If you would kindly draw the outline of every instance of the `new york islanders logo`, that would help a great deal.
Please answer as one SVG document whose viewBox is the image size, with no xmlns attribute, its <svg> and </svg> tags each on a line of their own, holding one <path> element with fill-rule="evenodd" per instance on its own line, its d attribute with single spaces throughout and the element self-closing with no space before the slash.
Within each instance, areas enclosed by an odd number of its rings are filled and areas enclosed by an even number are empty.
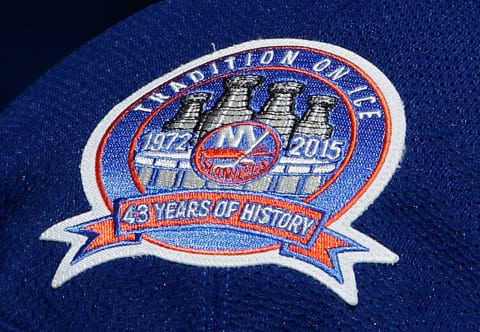
<svg viewBox="0 0 480 332">
<path fill-rule="evenodd" d="M 249 182 L 268 172 L 278 158 L 280 144 L 278 138 L 273 129 L 260 123 L 250 122 L 237 122 L 217 129 L 208 134 L 201 142 L 198 146 L 194 155 L 194 164 L 199 173 L 209 180 L 222 184 L 235 184 Z M 259 133 L 256 138 L 255 132 Z M 224 147 L 225 143 L 229 146 Z"/>
<path fill-rule="evenodd" d="M 52 287 L 58 287 L 86 269 L 116 258 L 143 255 L 154 255 L 171 261 L 200 266 L 230 267 L 263 264 L 275 264 L 292 268 L 312 276 L 326 285 L 351 305 L 358 303 L 353 267 L 357 262 L 395 263 L 399 258 L 379 243 L 352 228 L 351 224 L 380 194 L 398 166 L 404 145 L 405 125 L 402 103 L 394 87 L 378 69 L 354 53 L 330 44 L 290 39 L 276 39 L 248 42 L 204 56 L 152 82 L 113 108 L 94 130 L 85 148 L 81 165 L 81 174 L 85 192 L 93 210 L 54 225 L 41 235 L 41 239 L 67 242 L 72 245 L 53 278 Z"/>
</svg>

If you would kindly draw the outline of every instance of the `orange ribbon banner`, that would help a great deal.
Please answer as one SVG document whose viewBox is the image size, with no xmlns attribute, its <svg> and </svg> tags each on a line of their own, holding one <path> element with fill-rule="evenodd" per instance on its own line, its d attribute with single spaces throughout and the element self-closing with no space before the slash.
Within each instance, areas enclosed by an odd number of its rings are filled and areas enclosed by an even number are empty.
<svg viewBox="0 0 480 332">
<path fill-rule="evenodd" d="M 312 264 L 335 270 L 337 261 L 336 253 L 349 250 L 363 250 L 354 241 L 323 227 L 324 213 L 300 202 L 257 195 L 229 192 L 178 192 L 151 196 L 144 196 L 116 202 L 113 215 L 68 229 L 69 231 L 86 235 L 89 239 L 75 259 L 77 261 L 92 253 L 102 249 L 120 245 L 130 245 L 141 242 L 143 234 L 160 230 L 185 229 L 208 225 L 233 229 L 278 240 L 281 255 L 297 258 Z"/>
</svg>

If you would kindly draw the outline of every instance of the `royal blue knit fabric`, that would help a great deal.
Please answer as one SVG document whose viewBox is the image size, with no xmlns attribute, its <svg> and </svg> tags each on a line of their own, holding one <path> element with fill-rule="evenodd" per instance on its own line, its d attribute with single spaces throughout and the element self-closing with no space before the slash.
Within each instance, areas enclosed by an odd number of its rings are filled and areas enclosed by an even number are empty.
<svg viewBox="0 0 480 332">
<path fill-rule="evenodd" d="M 480 329 L 480 214 L 479 179 L 480 75 L 480 5 L 475 1 L 270 1 L 182 1 L 163 1 L 137 14 L 107 31 L 65 59 L 30 87 L 0 115 L 0 329 L 27 331 L 78 331 L 112 330 L 161 331 L 180 330 L 197 331 L 408 330 L 472 331 Z M 90 210 L 82 188 L 79 167 L 83 149 L 93 129 L 112 107 L 149 82 L 194 59 L 212 52 L 212 42 L 217 49 L 260 38 L 295 38 L 327 42 L 351 50 L 373 63 L 392 81 L 404 103 L 407 123 L 406 150 L 401 166 L 378 199 L 352 226 L 399 254 L 400 260 L 396 265 L 357 264 L 355 268 L 360 303 L 353 308 L 319 282 L 300 272 L 272 265 L 237 268 L 203 268 L 173 263 L 150 256 L 119 259 L 99 265 L 80 274 L 58 289 L 51 289 L 50 282 L 68 247 L 65 243 L 39 241 L 40 234 L 55 223 Z"/>
</svg>

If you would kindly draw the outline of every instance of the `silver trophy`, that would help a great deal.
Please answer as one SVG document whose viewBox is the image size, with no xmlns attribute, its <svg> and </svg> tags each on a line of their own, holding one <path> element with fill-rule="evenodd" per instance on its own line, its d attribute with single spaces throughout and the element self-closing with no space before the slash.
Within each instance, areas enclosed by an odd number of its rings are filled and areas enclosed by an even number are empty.
<svg viewBox="0 0 480 332">
<path fill-rule="evenodd" d="M 295 98 L 305 90 L 305 86 L 304 84 L 292 81 L 285 82 L 278 82 L 270 84 L 268 90 L 270 97 L 262 108 L 260 112 L 254 115 L 254 120 L 264 123 L 276 129 L 280 135 L 283 147 L 286 148 L 288 144 L 294 125 L 298 119 L 293 112 L 295 109 Z"/>
<path fill-rule="evenodd" d="M 209 100 L 212 94 L 200 92 L 202 93 L 195 93 L 185 96 L 181 100 L 181 107 L 173 119 L 166 123 L 163 127 L 163 131 L 180 130 L 192 131 L 193 132 L 196 127 L 200 117 L 200 115 L 203 111 L 205 102 Z"/>
<path fill-rule="evenodd" d="M 210 112 L 204 113 L 200 120 L 200 123 L 197 130 L 199 134 L 197 137 L 199 138 L 203 136 L 207 133 L 223 125 L 252 119 L 253 112 L 249 105 L 252 98 L 252 92 L 257 86 L 263 82 L 264 78 L 260 76 L 252 75 L 248 75 L 246 76 L 235 76 L 224 79 L 223 84 L 224 92 Z"/>
<path fill-rule="evenodd" d="M 329 123 L 329 117 L 330 113 L 337 103 L 337 98 L 323 95 L 310 95 L 307 100 L 309 107 L 295 127 L 292 135 L 318 136 L 324 139 L 329 139 L 333 133 L 333 128 Z"/>
</svg>

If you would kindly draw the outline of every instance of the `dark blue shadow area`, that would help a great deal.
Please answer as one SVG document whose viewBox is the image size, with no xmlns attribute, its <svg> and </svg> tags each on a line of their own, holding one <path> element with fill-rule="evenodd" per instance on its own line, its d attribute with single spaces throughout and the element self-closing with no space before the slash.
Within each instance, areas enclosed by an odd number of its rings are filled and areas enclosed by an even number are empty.
<svg viewBox="0 0 480 332">
<path fill-rule="evenodd" d="M 80 46 L 117 23 L 151 4 L 158 2 L 153 0 L 119 1 L 99 1 L 87 0 L 85 1 L 8 1 L 2 4 L 2 10 L 0 14 L 0 69 L 2 76 L 0 83 L 0 110 L 4 109 L 10 102 L 40 76 Z"/>
</svg>

